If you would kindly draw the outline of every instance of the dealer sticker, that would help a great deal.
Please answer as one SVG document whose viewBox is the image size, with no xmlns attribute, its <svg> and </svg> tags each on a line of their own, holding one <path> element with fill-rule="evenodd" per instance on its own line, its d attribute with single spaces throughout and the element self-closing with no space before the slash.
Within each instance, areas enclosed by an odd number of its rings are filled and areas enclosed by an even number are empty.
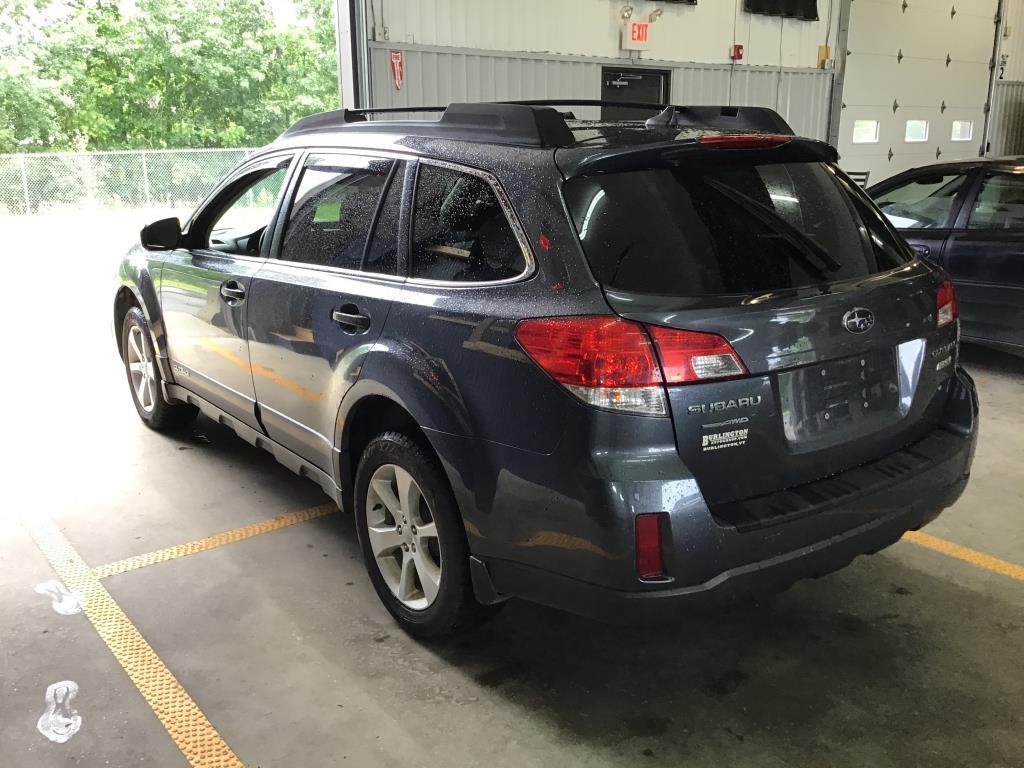
<svg viewBox="0 0 1024 768">
<path fill-rule="evenodd" d="M 741 446 L 747 443 L 749 429 L 745 428 L 703 435 L 702 438 L 702 450 L 706 452 L 716 450 Z"/>
</svg>

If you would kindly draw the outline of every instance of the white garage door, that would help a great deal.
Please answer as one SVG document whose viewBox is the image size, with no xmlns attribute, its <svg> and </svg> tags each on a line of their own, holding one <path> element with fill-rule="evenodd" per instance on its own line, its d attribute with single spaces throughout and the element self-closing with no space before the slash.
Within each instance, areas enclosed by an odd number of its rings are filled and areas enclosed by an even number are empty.
<svg viewBox="0 0 1024 768">
<path fill-rule="evenodd" d="M 842 166 L 849 172 L 869 171 L 871 184 L 908 168 L 944 160 L 977 156 L 981 144 L 994 38 L 997 0 L 853 0 L 851 11 L 839 144 Z"/>
</svg>

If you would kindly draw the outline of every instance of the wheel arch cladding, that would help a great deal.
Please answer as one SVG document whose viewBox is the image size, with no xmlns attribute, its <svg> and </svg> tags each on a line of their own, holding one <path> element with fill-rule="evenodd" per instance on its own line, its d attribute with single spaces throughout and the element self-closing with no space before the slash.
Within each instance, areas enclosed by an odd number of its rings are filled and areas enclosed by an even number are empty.
<svg viewBox="0 0 1024 768">
<path fill-rule="evenodd" d="M 122 285 L 117 291 L 115 296 L 113 310 L 113 328 L 119 354 L 123 355 L 122 325 L 125 317 L 131 308 L 136 307 L 143 309 L 136 293 L 129 286 Z"/>
<path fill-rule="evenodd" d="M 341 430 L 339 445 L 339 478 L 346 507 L 350 509 L 354 498 L 354 482 L 360 458 L 365 448 L 374 437 L 385 432 L 393 431 L 405 434 L 428 453 L 441 466 L 438 455 L 424 432 L 407 409 L 393 399 L 381 394 L 370 394 L 360 398 L 345 412 L 339 415 Z"/>
</svg>

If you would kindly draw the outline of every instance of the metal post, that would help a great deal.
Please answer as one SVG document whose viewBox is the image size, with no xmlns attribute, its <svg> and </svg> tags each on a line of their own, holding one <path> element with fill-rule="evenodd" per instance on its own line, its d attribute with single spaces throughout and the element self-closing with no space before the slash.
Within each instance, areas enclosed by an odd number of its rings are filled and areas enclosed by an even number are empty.
<svg viewBox="0 0 1024 768">
<path fill-rule="evenodd" d="M 842 112 L 848 40 L 852 0 L 841 0 L 835 48 L 833 81 L 828 126 L 828 143 L 838 148 Z"/>
<path fill-rule="evenodd" d="M 142 170 L 144 190 L 144 198 L 147 208 L 150 204 L 151 198 L 149 183 L 147 156 L 145 151 L 141 152 Z"/>
<path fill-rule="evenodd" d="M 357 7 L 361 5 L 361 0 L 335 0 L 335 22 L 339 99 L 339 106 L 343 108 L 356 108 L 362 105 L 362 94 L 360 93 L 358 72 L 360 64 L 357 15 Z M 360 44 L 365 48 L 365 38 Z"/>
<path fill-rule="evenodd" d="M 26 164 L 26 157 L 22 154 L 20 157 L 20 164 L 22 187 L 25 209 L 25 214 L 31 214 L 31 206 L 29 194 Z"/>
<path fill-rule="evenodd" d="M 979 149 L 979 156 L 985 156 L 990 151 L 989 142 L 992 125 L 992 111 L 999 65 L 999 59 L 1001 54 L 1002 34 L 1004 26 L 1004 0 L 998 0 L 996 14 L 994 21 L 995 32 L 993 42 L 992 58 L 990 62 L 990 72 L 987 96 L 984 111 L 984 119 L 981 143 Z"/>
</svg>

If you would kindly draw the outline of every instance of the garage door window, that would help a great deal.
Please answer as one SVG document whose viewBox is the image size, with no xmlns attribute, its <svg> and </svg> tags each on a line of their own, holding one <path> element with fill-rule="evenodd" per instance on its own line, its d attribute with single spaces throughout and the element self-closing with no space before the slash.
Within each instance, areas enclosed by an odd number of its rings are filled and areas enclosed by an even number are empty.
<svg viewBox="0 0 1024 768">
<path fill-rule="evenodd" d="M 905 142 L 910 143 L 919 143 L 928 141 L 929 129 L 929 123 L 925 120 L 907 120 L 905 128 Z"/>
<path fill-rule="evenodd" d="M 951 141 L 970 141 L 973 136 L 973 122 L 968 120 L 954 120 L 952 126 L 951 137 Z"/>
<path fill-rule="evenodd" d="M 1005 229 L 1024 229 L 1024 175 L 994 174 L 986 177 L 972 209 L 968 225 L 968 229 L 998 230 Z"/>
<path fill-rule="evenodd" d="M 880 128 L 880 121 L 867 119 L 854 120 L 852 143 L 856 144 L 877 143 L 879 140 Z"/>
<path fill-rule="evenodd" d="M 965 180 L 965 176 L 956 174 L 933 174 L 916 178 L 878 195 L 873 195 L 876 203 L 894 226 L 901 229 L 918 229 L 941 228 L 947 226 L 953 203 Z"/>
</svg>

